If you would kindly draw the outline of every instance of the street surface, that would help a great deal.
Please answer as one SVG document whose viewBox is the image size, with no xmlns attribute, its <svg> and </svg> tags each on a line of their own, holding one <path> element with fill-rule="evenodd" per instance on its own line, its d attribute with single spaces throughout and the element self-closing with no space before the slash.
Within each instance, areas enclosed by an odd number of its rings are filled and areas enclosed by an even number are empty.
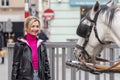
<svg viewBox="0 0 120 80">
<path fill-rule="evenodd" d="M 8 80 L 8 58 L 6 57 L 8 57 L 6 53 L 5 57 L 5 61 L 4 64 L 1 64 L 1 56 L 0 59 L 0 80 Z M 7 50 L 6 49 L 6 51 L 7 51 Z"/>
</svg>

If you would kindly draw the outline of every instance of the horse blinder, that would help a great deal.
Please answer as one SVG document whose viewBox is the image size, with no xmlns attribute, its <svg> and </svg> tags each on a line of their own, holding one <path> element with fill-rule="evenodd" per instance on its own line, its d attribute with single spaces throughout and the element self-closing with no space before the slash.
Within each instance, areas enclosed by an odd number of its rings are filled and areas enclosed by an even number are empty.
<svg viewBox="0 0 120 80">
<path fill-rule="evenodd" d="M 80 36 L 84 38 L 85 38 L 89 31 L 90 31 L 90 27 L 92 27 L 85 24 L 80 23 L 78 27 L 76 32 L 78 36 Z"/>
</svg>

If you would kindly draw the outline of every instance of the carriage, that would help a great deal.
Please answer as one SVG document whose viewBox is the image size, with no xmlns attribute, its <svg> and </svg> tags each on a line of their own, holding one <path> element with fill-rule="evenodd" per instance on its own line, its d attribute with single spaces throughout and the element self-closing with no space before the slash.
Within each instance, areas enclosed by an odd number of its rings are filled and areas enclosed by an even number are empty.
<svg viewBox="0 0 120 80">
<path fill-rule="evenodd" d="M 112 72 L 113 73 L 120 73 L 120 61 L 115 61 L 113 65 L 111 66 L 100 65 L 95 61 L 104 62 L 113 62 L 113 61 L 108 60 L 103 58 L 100 58 L 99 56 L 103 49 L 104 49 L 111 44 L 114 43 L 120 47 L 120 8 L 114 7 L 113 6 L 113 0 L 110 0 L 109 2 L 103 5 L 99 5 L 101 4 L 97 1 L 90 11 L 87 12 L 85 16 L 81 19 L 80 24 L 79 24 L 76 32 L 79 37 L 78 42 L 77 40 L 76 46 L 74 50 L 74 54 L 76 58 L 76 60 L 75 61 L 71 60 L 67 61 L 66 64 L 72 67 L 74 67 L 78 69 L 82 70 L 95 74 L 108 73 Z"/>
</svg>

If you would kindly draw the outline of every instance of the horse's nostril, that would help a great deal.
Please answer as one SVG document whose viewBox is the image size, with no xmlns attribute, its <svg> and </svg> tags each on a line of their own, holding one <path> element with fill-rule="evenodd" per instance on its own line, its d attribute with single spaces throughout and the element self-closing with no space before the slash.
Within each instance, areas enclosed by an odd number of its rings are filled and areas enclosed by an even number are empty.
<svg viewBox="0 0 120 80">
<path fill-rule="evenodd" d="M 79 54 L 79 58 L 80 57 L 83 55 Z"/>
<path fill-rule="evenodd" d="M 78 52 L 77 51 L 75 48 L 73 52 L 74 54 Z"/>
</svg>

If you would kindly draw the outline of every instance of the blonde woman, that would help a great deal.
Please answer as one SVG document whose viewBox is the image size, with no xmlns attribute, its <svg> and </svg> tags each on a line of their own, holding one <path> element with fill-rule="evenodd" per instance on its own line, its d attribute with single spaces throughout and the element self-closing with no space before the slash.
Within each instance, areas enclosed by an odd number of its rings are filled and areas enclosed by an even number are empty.
<svg viewBox="0 0 120 80">
<path fill-rule="evenodd" d="M 27 18 L 25 22 L 24 28 L 25 32 L 26 33 L 24 37 L 18 38 L 18 42 L 15 43 L 14 50 L 13 60 L 12 73 L 12 80 L 50 80 L 51 78 L 50 79 L 50 75 L 49 60 L 48 62 L 46 47 L 43 41 L 44 40 L 39 39 L 36 37 L 39 32 L 40 28 L 40 22 L 36 17 L 32 16 L 31 16 Z"/>
</svg>

